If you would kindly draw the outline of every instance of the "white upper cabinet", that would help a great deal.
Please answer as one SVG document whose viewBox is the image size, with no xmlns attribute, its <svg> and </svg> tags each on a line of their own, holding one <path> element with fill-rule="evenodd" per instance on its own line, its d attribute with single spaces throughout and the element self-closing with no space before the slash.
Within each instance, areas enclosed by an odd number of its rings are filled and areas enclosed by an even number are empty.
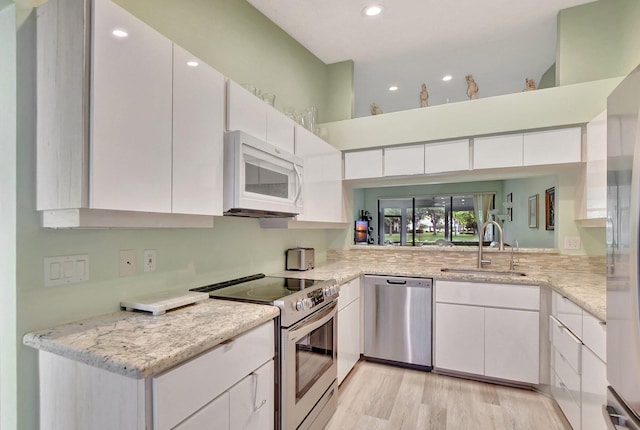
<svg viewBox="0 0 640 430">
<path fill-rule="evenodd" d="M 384 176 L 395 176 L 404 175 L 425 174 L 425 167 L 424 144 L 420 145 L 406 146 L 385 148 L 384 153 Z"/>
<path fill-rule="evenodd" d="M 522 166 L 523 160 L 523 134 L 513 134 L 511 135 L 506 135 L 476 138 L 474 139 L 473 164 L 473 169 L 497 168 Z"/>
<path fill-rule="evenodd" d="M 240 130 L 262 140 L 285 150 L 290 153 L 294 153 L 294 136 L 295 122 L 235 82 L 229 80 L 227 98 L 227 127 L 228 131 Z"/>
<path fill-rule="evenodd" d="M 91 178 L 90 204 L 91 208 L 171 213 L 171 165 L 172 93 L 172 42 L 109 0 L 94 0 L 94 17 L 92 33 L 93 45 L 91 60 L 92 65 L 91 130 L 90 168 Z M 127 32 L 126 38 L 114 35 L 114 31 Z"/>
<path fill-rule="evenodd" d="M 267 127 L 266 104 L 259 99 L 253 94 L 234 81 L 229 80 L 227 94 L 227 131 L 241 130 L 263 141 L 267 141 Z"/>
<path fill-rule="evenodd" d="M 266 106 L 267 126 L 267 133 L 266 138 L 267 142 L 279 147 L 290 153 L 294 153 L 295 144 L 295 132 L 296 124 L 293 120 L 264 102 L 262 103 Z"/>
<path fill-rule="evenodd" d="M 224 79 L 219 73 L 178 46 L 110 0 L 51 0 L 38 8 L 38 84 L 37 209 L 43 211 L 43 227 L 212 227 L 213 215 L 221 213 L 222 197 L 221 167 L 224 126 Z M 193 59 L 199 63 L 196 68 L 185 64 Z M 78 34 L 86 34 L 86 39 L 78 38 Z"/>
<path fill-rule="evenodd" d="M 599 115 L 587 124 L 586 147 L 586 163 L 584 180 L 585 182 L 584 199 L 582 202 L 581 218 L 590 219 L 602 219 L 606 217 L 607 177 L 607 111 L 605 110 Z"/>
<path fill-rule="evenodd" d="M 383 176 L 383 149 L 374 149 L 372 150 L 368 150 L 344 153 L 344 179 L 374 178 Z"/>
<path fill-rule="evenodd" d="M 468 138 L 463 140 L 459 140 L 444 142 L 436 142 L 425 144 L 424 163 L 425 173 L 429 174 L 436 173 L 461 171 L 470 169 L 470 163 L 469 142 Z"/>
<path fill-rule="evenodd" d="M 523 163 L 526 166 L 581 162 L 582 158 L 582 129 L 578 127 L 569 128 L 545 131 L 526 133 L 524 135 Z"/>
<path fill-rule="evenodd" d="M 304 162 L 304 181 L 303 186 L 304 212 L 295 218 L 299 221 L 328 222 L 344 222 L 342 194 L 342 153 L 331 145 L 306 129 L 299 126 L 296 129 L 296 137 L 295 154 L 303 158 Z"/>
<path fill-rule="evenodd" d="M 224 102 L 225 79 L 223 75 L 179 46 L 174 44 L 173 81 L 173 127 L 172 212 L 190 214 L 222 215 L 223 174 Z"/>
</svg>

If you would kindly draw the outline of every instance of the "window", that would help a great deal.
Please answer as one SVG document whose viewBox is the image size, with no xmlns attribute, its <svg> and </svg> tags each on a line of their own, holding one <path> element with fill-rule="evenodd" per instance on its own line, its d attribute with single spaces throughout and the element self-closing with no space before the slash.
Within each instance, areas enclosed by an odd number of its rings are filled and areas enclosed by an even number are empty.
<svg viewBox="0 0 640 430">
<path fill-rule="evenodd" d="M 450 195 L 448 196 L 435 196 L 389 199 L 380 199 L 378 203 L 379 207 L 379 244 L 389 244 L 405 246 L 442 245 L 454 244 L 459 245 L 478 245 L 478 228 L 473 195 Z M 492 238 L 485 237 L 485 241 Z"/>
</svg>

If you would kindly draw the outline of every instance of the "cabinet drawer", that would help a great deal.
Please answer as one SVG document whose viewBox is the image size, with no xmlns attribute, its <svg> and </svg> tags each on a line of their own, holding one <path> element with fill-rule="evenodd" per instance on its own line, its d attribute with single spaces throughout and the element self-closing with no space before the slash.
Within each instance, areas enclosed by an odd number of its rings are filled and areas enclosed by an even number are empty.
<svg viewBox="0 0 640 430">
<path fill-rule="evenodd" d="M 581 421 L 581 414 L 580 401 L 573 398 L 565 384 L 553 370 L 551 373 L 551 391 L 554 398 L 557 402 L 568 421 L 573 429 L 580 429 Z"/>
<path fill-rule="evenodd" d="M 229 412 L 230 404 L 230 396 L 228 392 L 225 392 L 186 420 L 174 428 L 174 430 L 200 430 L 204 429 L 211 430 L 229 430 L 230 418 Z"/>
<path fill-rule="evenodd" d="M 552 315 L 554 316 L 580 339 L 582 338 L 582 318 L 583 312 L 581 308 L 566 298 L 554 291 L 552 295 Z"/>
<path fill-rule="evenodd" d="M 356 278 L 340 286 L 338 305 L 339 311 L 351 303 L 356 299 L 360 297 L 360 278 Z"/>
<path fill-rule="evenodd" d="M 587 312 L 583 312 L 583 327 L 582 340 L 585 345 L 599 357 L 602 361 L 606 363 L 606 324 Z"/>
<path fill-rule="evenodd" d="M 539 287 L 535 286 L 500 284 L 488 284 L 469 282 L 436 281 L 436 302 L 476 305 L 489 307 L 518 309 L 529 310 L 539 310 L 540 296 Z"/>
<path fill-rule="evenodd" d="M 550 340 L 553 347 L 563 356 L 574 371 L 578 374 L 580 374 L 581 364 L 581 350 L 582 344 L 580 340 L 576 337 L 563 325 L 554 317 L 550 315 Z"/>
<path fill-rule="evenodd" d="M 564 385 L 571 395 L 576 401 L 580 401 L 581 385 L 581 376 L 573 369 L 569 363 L 555 347 L 551 347 L 551 368 L 564 384 Z"/>
<path fill-rule="evenodd" d="M 239 336 L 228 343 L 221 345 L 206 353 L 155 378 L 152 379 L 154 422 L 154 429 L 166 429 L 171 428 L 224 392 L 234 384 L 269 360 L 274 357 L 274 325 L 271 321 Z"/>
</svg>

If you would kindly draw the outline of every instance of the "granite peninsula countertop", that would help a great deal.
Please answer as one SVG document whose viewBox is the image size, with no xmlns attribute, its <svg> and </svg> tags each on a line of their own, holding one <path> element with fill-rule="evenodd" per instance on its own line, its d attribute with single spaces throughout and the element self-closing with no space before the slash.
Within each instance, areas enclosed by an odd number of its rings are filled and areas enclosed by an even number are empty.
<svg viewBox="0 0 640 430">
<path fill-rule="evenodd" d="M 155 317 L 148 313 L 122 311 L 90 318 L 48 329 L 26 334 L 23 339 L 23 344 L 133 378 L 142 378 L 159 373 L 212 348 L 219 344 L 278 316 L 278 307 L 230 301 L 209 299 L 201 303 L 185 307 Z"/>
<path fill-rule="evenodd" d="M 440 267 L 426 267 L 416 268 L 411 265 L 403 265 L 399 263 L 384 264 L 378 267 L 371 265 L 348 262 L 338 262 L 320 265 L 313 270 L 301 272 L 295 271 L 287 271 L 279 272 L 274 276 L 306 277 L 317 279 L 335 279 L 341 284 L 364 274 L 419 277 L 433 278 L 435 280 L 449 280 L 502 283 L 548 287 L 566 297 L 602 321 L 606 321 L 606 276 L 602 275 L 575 271 L 546 272 L 538 271 L 516 270 L 523 273 L 527 276 L 513 275 L 500 275 L 492 274 L 490 269 L 483 269 L 481 273 L 466 273 L 442 272 Z M 467 268 L 476 271 L 471 266 Z"/>
</svg>

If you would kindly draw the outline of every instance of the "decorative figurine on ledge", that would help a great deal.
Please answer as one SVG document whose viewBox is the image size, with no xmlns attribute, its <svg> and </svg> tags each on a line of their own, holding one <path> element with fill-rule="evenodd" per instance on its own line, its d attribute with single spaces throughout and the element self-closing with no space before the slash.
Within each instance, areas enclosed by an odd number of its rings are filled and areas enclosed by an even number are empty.
<svg viewBox="0 0 640 430">
<path fill-rule="evenodd" d="M 378 105 L 377 103 L 373 102 L 370 106 L 370 110 L 372 115 L 378 115 L 383 113 L 381 109 Z"/>
<path fill-rule="evenodd" d="M 526 87 L 525 88 L 523 91 L 529 91 L 536 90 L 537 88 L 535 83 L 534 80 L 527 78 L 525 78 Z"/>
<path fill-rule="evenodd" d="M 471 99 L 477 99 L 477 94 L 479 89 L 472 75 L 468 75 L 464 78 L 466 78 L 467 84 L 468 85 L 467 92 L 467 96 Z"/>
<path fill-rule="evenodd" d="M 429 95 L 425 83 L 422 83 L 422 87 L 421 91 L 419 95 L 420 101 L 420 107 L 427 107 L 428 105 L 428 101 Z"/>
</svg>

